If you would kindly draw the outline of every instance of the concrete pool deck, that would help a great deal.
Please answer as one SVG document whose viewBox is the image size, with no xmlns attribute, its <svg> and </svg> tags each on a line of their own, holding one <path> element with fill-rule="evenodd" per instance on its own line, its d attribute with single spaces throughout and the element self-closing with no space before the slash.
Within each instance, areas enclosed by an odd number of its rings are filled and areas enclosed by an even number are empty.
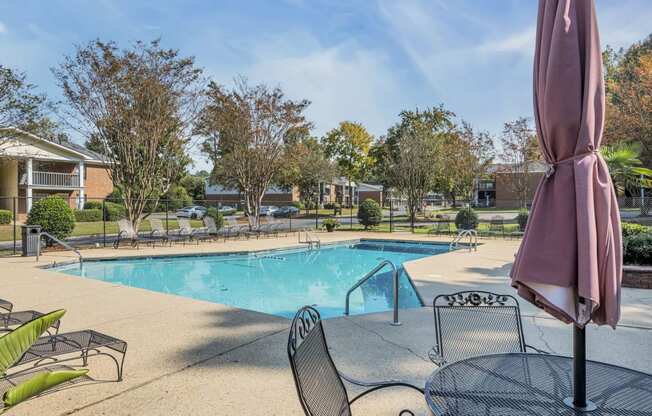
<svg viewBox="0 0 652 416">
<path fill-rule="evenodd" d="M 0 258 L 2 289 L 0 297 L 14 302 L 15 310 L 30 309 L 46 311 L 64 307 L 68 311 L 62 322 L 62 331 L 90 328 L 124 339 L 129 343 L 123 381 L 81 385 L 26 402 L 6 414 L 13 415 L 302 415 L 287 359 L 286 348 L 289 320 L 233 307 L 71 276 L 38 267 L 47 264 L 75 260 L 71 252 L 45 253 L 37 266 L 33 258 Z M 402 327 L 389 326 L 390 313 L 383 313 L 325 320 L 325 328 L 334 359 L 340 370 L 359 379 L 406 379 L 420 386 L 435 367 L 426 359 L 433 340 L 432 308 L 426 307 L 401 312 Z M 512 293 L 507 276 L 519 241 L 484 240 L 476 253 L 462 250 L 409 262 L 406 267 L 423 298 L 428 302 L 437 294 L 473 289 Z M 652 373 L 652 290 L 623 289 L 623 318 L 617 330 L 591 326 L 588 331 L 589 358 Z M 86 257 L 143 256 L 257 250 L 297 246 L 297 234 L 287 237 L 159 248 L 94 249 L 81 252 Z M 521 301 L 526 339 L 529 344 L 562 354 L 571 352 L 571 329 L 531 306 Z M 423 398 L 410 390 L 394 389 L 379 393 L 355 405 L 354 414 L 397 415 L 399 409 L 409 407 L 419 414 L 428 414 Z M 418 240 L 436 241 L 436 238 L 397 233 L 341 233 L 319 233 L 323 243 L 363 238 Z M 115 370 L 110 360 L 101 357 L 90 360 L 91 375 L 98 379 L 115 378 Z"/>
</svg>

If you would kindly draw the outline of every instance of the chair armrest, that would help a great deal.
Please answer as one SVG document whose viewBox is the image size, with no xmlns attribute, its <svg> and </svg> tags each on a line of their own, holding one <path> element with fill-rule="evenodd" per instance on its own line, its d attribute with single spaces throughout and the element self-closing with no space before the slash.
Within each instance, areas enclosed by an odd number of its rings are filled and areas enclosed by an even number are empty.
<svg viewBox="0 0 652 416">
<path fill-rule="evenodd" d="M 533 350 L 538 353 L 544 354 L 548 354 L 550 353 L 544 350 L 539 349 L 530 345 L 526 344 L 525 346 L 526 350 L 529 349 Z"/>
</svg>

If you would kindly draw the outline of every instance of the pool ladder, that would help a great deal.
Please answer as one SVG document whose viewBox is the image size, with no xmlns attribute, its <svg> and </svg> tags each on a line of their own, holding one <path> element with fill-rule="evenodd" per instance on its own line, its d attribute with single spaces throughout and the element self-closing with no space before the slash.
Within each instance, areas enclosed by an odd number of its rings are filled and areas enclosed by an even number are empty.
<svg viewBox="0 0 652 416">
<path fill-rule="evenodd" d="M 310 250 L 315 248 L 319 249 L 321 246 L 321 242 L 318 236 L 315 235 L 311 233 L 307 230 L 302 231 L 305 235 L 305 240 L 301 240 L 301 231 L 298 232 L 299 243 L 306 244 L 308 244 Z"/>
<path fill-rule="evenodd" d="M 390 267 L 392 271 L 393 291 L 393 319 L 390 324 L 394 326 L 400 326 L 401 324 L 398 317 L 398 309 L 399 305 L 398 301 L 399 293 L 398 291 L 399 285 L 398 279 L 399 275 L 397 268 L 390 260 L 383 260 L 373 269 L 351 287 L 347 292 L 345 300 L 345 309 L 344 314 L 348 317 L 350 310 L 350 297 L 351 293 L 363 284 L 386 266 Z"/>
<path fill-rule="evenodd" d="M 40 231 L 38 235 L 38 241 L 36 253 L 36 262 L 38 262 L 40 257 L 41 249 L 41 236 L 45 236 L 56 242 L 65 248 L 74 252 L 78 256 L 79 260 L 80 268 L 82 268 L 83 264 L 83 258 L 80 252 L 76 249 L 70 245 L 46 232 Z M 56 262 L 53 264 L 56 265 Z"/>
<path fill-rule="evenodd" d="M 450 244 L 449 247 L 451 250 L 458 247 L 459 243 L 466 237 L 470 238 L 468 239 L 468 247 L 469 251 L 477 251 L 477 234 L 476 230 L 471 229 L 467 230 L 460 230 L 457 235 Z"/>
</svg>

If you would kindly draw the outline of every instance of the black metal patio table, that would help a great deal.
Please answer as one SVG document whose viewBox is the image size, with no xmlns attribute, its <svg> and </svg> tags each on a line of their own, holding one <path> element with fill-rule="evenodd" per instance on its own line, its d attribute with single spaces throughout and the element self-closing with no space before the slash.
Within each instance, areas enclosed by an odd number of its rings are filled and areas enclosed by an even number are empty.
<svg viewBox="0 0 652 416">
<path fill-rule="evenodd" d="M 555 355 L 519 353 L 509 353 L 474 357 L 449 364 L 435 371 L 426 381 L 425 398 L 433 414 L 438 416 L 519 415 L 574 416 L 579 415 L 652 416 L 652 375 L 600 362 L 587 361 L 587 397 L 597 405 L 597 410 L 590 412 L 575 411 L 564 404 L 563 399 L 572 396 L 572 358 Z"/>
</svg>

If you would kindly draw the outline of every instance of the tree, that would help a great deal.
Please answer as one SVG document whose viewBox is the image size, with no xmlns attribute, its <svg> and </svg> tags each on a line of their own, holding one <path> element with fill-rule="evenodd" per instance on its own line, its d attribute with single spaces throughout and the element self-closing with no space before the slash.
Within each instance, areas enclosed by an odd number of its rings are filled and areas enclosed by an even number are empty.
<svg viewBox="0 0 652 416">
<path fill-rule="evenodd" d="M 526 207 L 531 191 L 529 183 L 529 179 L 532 163 L 540 160 L 540 154 L 538 148 L 535 132 L 531 129 L 528 118 L 521 117 L 516 120 L 504 124 L 504 128 L 501 140 L 503 153 L 502 156 L 506 163 L 502 170 L 507 175 L 508 181 L 508 185 L 516 195 L 521 208 Z"/>
<path fill-rule="evenodd" d="M 286 145 L 285 158 L 285 163 L 276 182 L 283 187 L 291 188 L 293 186 L 297 186 L 301 200 L 307 206 L 315 206 L 319 201 L 319 186 L 320 182 L 328 182 L 335 176 L 336 172 L 332 162 L 326 158 L 323 148 L 316 138 L 306 137 L 299 141 Z"/>
<path fill-rule="evenodd" d="M 642 186 L 649 187 L 652 185 L 652 170 L 647 168 L 642 167 L 642 163 L 639 158 L 641 153 L 641 147 L 639 143 L 622 142 L 611 145 L 602 146 L 601 153 L 608 167 L 616 192 L 620 196 L 624 196 L 626 191 L 635 192 Z"/>
<path fill-rule="evenodd" d="M 66 135 L 61 132 L 56 124 L 47 115 L 52 106 L 43 94 L 35 93 L 35 86 L 27 82 L 25 74 L 4 66 L 0 65 L 0 129 L 4 132 L 0 134 L 0 146 L 9 144 L 7 138 L 14 135 L 12 128 L 28 132 L 50 140 L 59 142 L 68 140 Z"/>
<path fill-rule="evenodd" d="M 388 176 L 388 182 L 406 197 L 411 226 L 413 227 L 418 212 L 426 195 L 435 188 L 438 176 L 445 167 L 441 165 L 439 156 L 444 137 L 450 133 L 453 127 L 452 118 L 455 115 L 441 106 L 423 111 L 404 111 L 400 113 L 401 121 L 389 129 L 384 142 Z"/>
<path fill-rule="evenodd" d="M 250 228 L 259 226 L 260 208 L 264 194 L 277 176 L 283 165 L 286 139 L 300 131 L 308 132 L 312 125 L 306 121 L 303 113 L 309 104 L 308 100 L 294 101 L 286 99 L 280 88 L 270 88 L 263 84 L 250 86 L 244 78 L 238 78 L 232 91 L 211 81 L 207 91 L 208 102 L 202 111 L 197 130 L 205 138 L 203 149 L 213 164 L 212 181 L 228 188 L 237 189 L 244 197 Z"/>
<path fill-rule="evenodd" d="M 96 40 L 83 47 L 78 47 L 75 54 L 67 57 L 53 72 L 63 92 L 66 103 L 65 111 L 72 126 L 89 140 L 95 140 L 108 163 L 108 171 L 114 186 L 123 195 L 127 218 L 138 231 L 146 206 L 156 206 L 160 197 L 178 180 L 189 160 L 186 154 L 186 146 L 192 134 L 192 126 L 198 113 L 202 88 L 201 70 L 195 67 L 193 57 L 180 57 L 178 50 L 162 49 L 158 40 L 149 43 L 137 42 L 129 49 L 119 49 L 115 43 Z"/>
<path fill-rule="evenodd" d="M 368 152 L 373 141 L 373 136 L 366 130 L 362 124 L 348 121 L 342 121 L 337 128 L 333 129 L 326 133 L 322 140 L 326 156 L 332 160 L 337 164 L 340 174 L 344 176 L 348 179 L 349 191 L 349 201 L 353 205 L 352 185 L 352 180 L 360 178 L 369 166 Z"/>
<path fill-rule="evenodd" d="M 603 55 L 605 69 L 606 103 L 604 140 L 605 144 L 623 141 L 641 143 L 641 159 L 644 166 L 652 166 L 652 34 L 646 40 L 636 43 L 626 50 L 615 51 L 608 47 Z"/>
<path fill-rule="evenodd" d="M 186 175 L 180 180 L 179 185 L 183 187 L 191 198 L 196 201 L 200 201 L 205 199 L 205 192 L 206 180 L 208 177 L 208 175 L 201 175 L 201 172 L 193 175 L 189 174 Z"/>
</svg>

